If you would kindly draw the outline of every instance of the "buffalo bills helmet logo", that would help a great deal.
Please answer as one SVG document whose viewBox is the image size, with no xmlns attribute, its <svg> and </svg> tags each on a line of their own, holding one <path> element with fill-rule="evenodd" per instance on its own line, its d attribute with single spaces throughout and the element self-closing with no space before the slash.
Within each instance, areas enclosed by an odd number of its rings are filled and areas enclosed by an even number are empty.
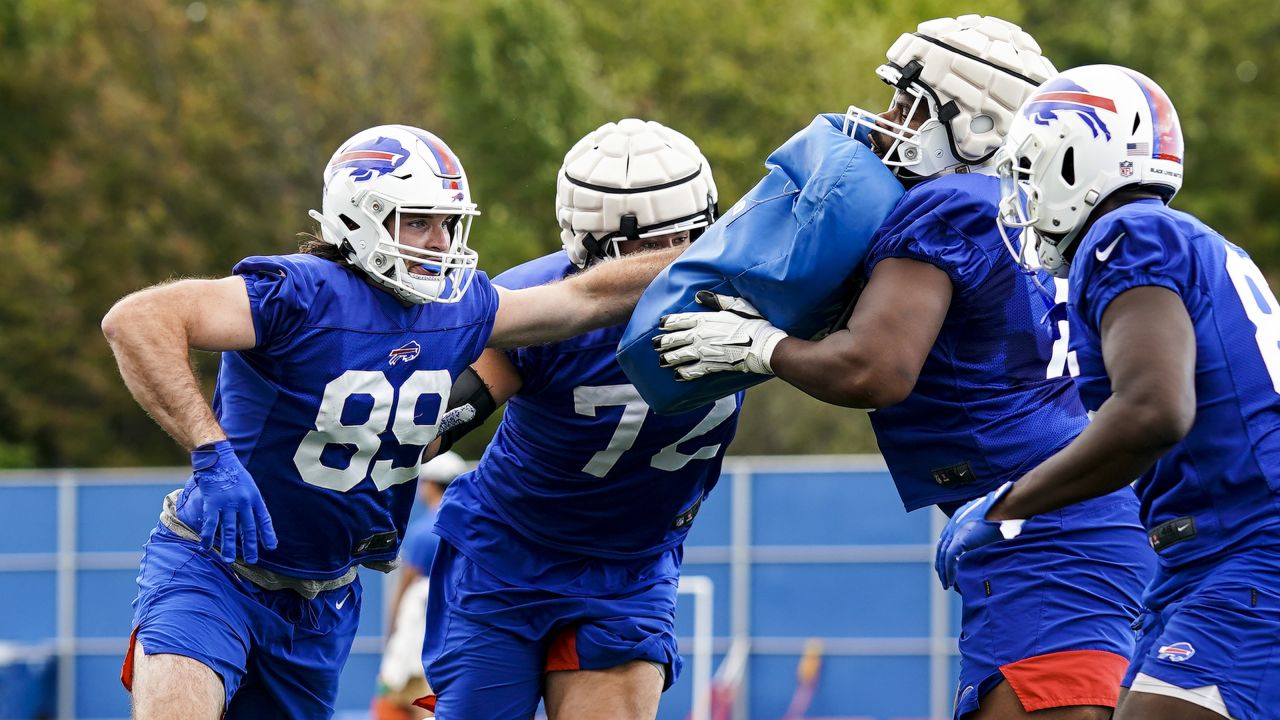
<svg viewBox="0 0 1280 720">
<path fill-rule="evenodd" d="M 1096 139 L 1101 132 L 1107 140 L 1111 140 L 1111 132 L 1096 110 L 1101 109 L 1114 113 L 1116 109 L 1114 102 L 1108 98 L 1088 93 L 1086 89 L 1064 78 L 1056 78 L 1045 83 L 1028 101 L 1021 113 L 1041 125 L 1047 125 L 1052 121 L 1060 120 L 1059 112 L 1074 112 L 1089 128 Z"/>
<path fill-rule="evenodd" d="M 330 162 L 330 173 L 345 169 L 351 171 L 351 179 L 358 182 L 368 180 L 374 177 L 389 173 L 400 167 L 410 157 L 408 152 L 395 138 L 381 137 L 345 148 Z"/>
</svg>

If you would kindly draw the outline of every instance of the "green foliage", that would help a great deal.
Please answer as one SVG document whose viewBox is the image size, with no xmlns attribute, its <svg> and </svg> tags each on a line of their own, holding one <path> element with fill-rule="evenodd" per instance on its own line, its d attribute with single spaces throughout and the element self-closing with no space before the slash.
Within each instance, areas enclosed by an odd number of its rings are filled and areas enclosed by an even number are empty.
<svg viewBox="0 0 1280 720">
<path fill-rule="evenodd" d="M 891 41 L 923 19 L 952 14 L 955 6 L 940 0 L 771 2 L 767 0 L 604 2 L 596 0 L 474 0 L 464 3 L 407 3 L 390 0 L 230 0 L 206 3 L 204 15 L 184 1 L 5 0 L 0 8 L 0 248 L 0 465 L 79 466 L 180 463 L 185 455 L 140 411 L 121 383 L 96 325 L 113 301 L 132 290 L 176 277 L 224 275 L 242 256 L 289 252 L 311 224 L 304 212 L 320 203 L 320 169 L 339 142 L 369 124 L 400 122 L 428 127 L 447 139 L 465 163 L 482 212 L 472 236 L 491 274 L 559 247 L 553 212 L 555 172 L 571 143 L 603 122 L 631 115 L 661 120 L 695 138 L 713 164 L 725 208 L 761 177 L 763 158 L 818 113 L 887 105 L 890 92 L 871 74 Z M 1188 142 L 1188 184 L 1176 204 L 1205 217 L 1271 269 L 1280 267 L 1280 150 L 1267 140 L 1276 114 L 1280 5 L 1211 0 L 1192 5 L 1141 0 L 1084 0 L 1069 4 L 992 0 L 966 9 L 1023 22 L 1060 67 L 1092 62 L 1130 63 L 1163 84 L 1179 107 Z M 864 413 L 825 406 L 773 380 L 750 392 L 735 452 L 854 452 L 874 449 Z M 210 381 L 218 358 L 198 353 L 195 362 Z M 475 457 L 485 437 L 467 438 L 463 448 Z"/>
<path fill-rule="evenodd" d="M 1186 141 L 1186 183 L 1173 205 L 1199 216 L 1245 249 L 1269 274 L 1280 270 L 1280 205 L 1273 200 L 1280 195 L 1280 154 L 1273 140 L 1280 85 L 1280 46 L 1274 41 L 1280 31 L 1280 5 L 1232 0 L 1206 0 L 1192 4 L 1143 0 L 1084 0 L 1073 4 L 1070 12 L 1047 4 L 1031 4 L 1025 22 L 1060 69 L 1097 62 L 1131 66 L 1152 78 L 1167 92 L 1177 108 Z"/>
</svg>

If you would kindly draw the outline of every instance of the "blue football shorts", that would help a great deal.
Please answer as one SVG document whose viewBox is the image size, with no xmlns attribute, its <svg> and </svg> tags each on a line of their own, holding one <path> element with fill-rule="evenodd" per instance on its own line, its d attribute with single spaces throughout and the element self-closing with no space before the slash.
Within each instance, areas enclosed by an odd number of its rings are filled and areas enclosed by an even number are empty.
<svg viewBox="0 0 1280 720">
<path fill-rule="evenodd" d="M 173 654 L 194 658 L 221 676 L 226 696 L 226 718 L 305 717 L 329 717 L 333 714 L 340 672 L 348 657 L 357 626 L 361 600 L 359 578 L 347 586 L 325 592 L 310 601 L 293 590 L 265 590 L 237 575 L 217 556 L 161 527 L 154 530 L 145 548 L 138 578 L 139 594 L 135 600 L 133 639 L 140 641 L 146 655 Z M 131 688 L 134 645 L 132 640 L 120 675 L 127 690 Z"/>
<path fill-rule="evenodd" d="M 532 718 L 542 695 L 544 674 L 555 671 L 608 669 L 634 660 L 649 661 L 665 668 L 665 691 L 676 678 L 681 667 L 674 627 L 677 587 L 676 578 L 660 577 L 652 584 L 615 594 L 565 595 L 526 585 L 511 585 L 481 568 L 442 538 L 432 567 L 423 658 L 435 702 L 425 701 L 441 720 L 463 720 L 499 718 Z"/>
<path fill-rule="evenodd" d="M 964 555 L 958 566 L 957 589 L 962 596 L 961 660 L 954 714 L 956 720 L 979 709 L 981 698 L 1003 681 L 1008 681 L 1027 712 L 1056 707 L 1095 705 L 1115 707 L 1122 677 L 1134 650 L 1133 623 L 1139 612 L 1143 589 L 1154 573 L 1155 557 L 1138 518 L 1138 502 L 1131 488 L 1125 489 L 1027 520 L 1019 537 L 994 543 Z"/>
<path fill-rule="evenodd" d="M 1179 568 L 1159 568 L 1146 594 L 1142 614 L 1137 624 L 1139 631 L 1134 659 L 1124 681 L 1127 686 L 1139 672 L 1184 689 L 1216 685 L 1231 716 L 1240 720 L 1275 718 L 1280 710 L 1280 551 L 1271 546 L 1241 550 L 1210 561 L 1195 562 Z"/>
</svg>

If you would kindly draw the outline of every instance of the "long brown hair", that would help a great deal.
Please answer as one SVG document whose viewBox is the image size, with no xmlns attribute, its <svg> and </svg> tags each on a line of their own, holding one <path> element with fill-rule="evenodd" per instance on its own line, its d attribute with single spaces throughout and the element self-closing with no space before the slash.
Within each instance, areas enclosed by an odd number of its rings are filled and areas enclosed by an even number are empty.
<svg viewBox="0 0 1280 720">
<path fill-rule="evenodd" d="M 352 268 L 352 264 L 343 254 L 338 247 L 325 241 L 316 234 L 309 232 L 301 232 L 296 235 L 299 239 L 298 251 L 301 253 L 316 256 L 339 264 L 345 267 Z"/>
</svg>

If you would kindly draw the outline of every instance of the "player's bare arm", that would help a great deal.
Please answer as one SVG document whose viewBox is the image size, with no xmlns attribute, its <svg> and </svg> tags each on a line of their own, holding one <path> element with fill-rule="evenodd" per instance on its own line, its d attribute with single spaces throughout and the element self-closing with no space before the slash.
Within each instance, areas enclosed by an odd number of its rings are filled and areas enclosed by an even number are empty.
<svg viewBox="0 0 1280 720">
<path fill-rule="evenodd" d="M 711 310 L 670 314 L 661 320 L 662 333 L 653 339 L 663 367 L 673 367 L 679 380 L 693 380 L 712 372 L 741 371 L 776 375 L 819 400 L 848 407 L 879 408 L 903 401 L 911 392 L 946 317 L 952 295 L 951 279 L 934 265 L 915 260 L 890 257 L 877 265 L 845 328 L 816 342 L 788 336 L 772 324 L 744 299 L 699 292 L 698 302 Z"/>
<path fill-rule="evenodd" d="M 470 368 L 483 380 L 496 406 L 501 406 L 522 388 L 523 380 L 518 371 L 502 351 L 487 348 Z"/>
<path fill-rule="evenodd" d="M 896 404 L 910 394 L 949 309 L 952 295 L 952 284 L 945 272 L 930 264 L 910 259 L 890 258 L 877 264 L 845 329 L 814 342 L 791 337 L 784 338 L 775 349 L 770 363 L 775 374 L 815 398 L 846 407 L 875 408 Z"/>
<path fill-rule="evenodd" d="M 1101 405 L 1092 422 L 1076 440 L 1022 478 L 986 516 L 990 520 L 1025 518 L 1119 489 L 1134 480 L 1184 437 L 1194 422 L 1196 405 L 1195 384 L 1196 345 L 1193 326 L 1178 295 L 1162 287 L 1142 286 L 1127 291 L 1114 298 L 1100 321 L 1103 356 L 1112 387 L 1111 397 Z"/>
<path fill-rule="evenodd" d="M 616 324 L 627 319 L 643 291 L 657 274 L 684 250 L 684 245 L 660 250 L 633 254 L 622 258 L 605 260 L 565 280 L 541 286 L 516 290 L 497 288 L 500 302 L 488 346 L 499 348 L 538 344 L 569 338 L 591 330 Z"/>
<path fill-rule="evenodd" d="M 489 348 L 483 351 L 477 361 L 463 371 L 452 387 L 446 412 L 440 424 L 438 438 L 424 450 L 423 459 L 429 460 L 447 451 L 461 438 L 484 425 L 490 416 L 520 390 L 523 385 L 523 377 L 502 351 Z"/>
<path fill-rule="evenodd" d="M 255 344 L 255 333 L 245 283 L 238 276 L 214 280 L 186 280 L 155 286 L 132 294 L 119 301 L 103 318 L 102 329 L 114 353 L 123 379 L 137 401 L 165 431 L 187 449 L 225 439 L 225 434 L 215 418 L 191 367 L 189 349 L 216 351 L 249 349 Z"/>
</svg>

